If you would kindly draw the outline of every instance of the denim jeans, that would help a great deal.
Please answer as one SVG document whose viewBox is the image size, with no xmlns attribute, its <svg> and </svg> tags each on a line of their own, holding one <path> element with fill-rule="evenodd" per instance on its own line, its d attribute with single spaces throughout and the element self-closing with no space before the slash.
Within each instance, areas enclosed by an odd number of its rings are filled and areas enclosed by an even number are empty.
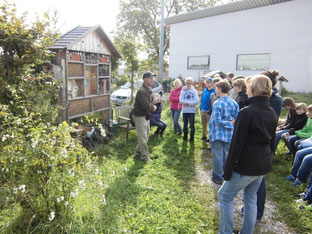
<svg viewBox="0 0 312 234">
<path fill-rule="evenodd" d="M 310 154 L 312 154 L 312 147 L 308 147 L 298 151 L 297 152 L 295 156 L 294 163 L 291 171 L 291 175 L 297 178 L 299 173 L 299 170 L 301 170 L 301 166 L 303 163 L 304 158 L 308 156 Z M 298 178 L 302 182 L 306 180 L 307 176 L 308 176 L 306 170 L 305 171 L 306 166 L 305 165 L 302 169 L 302 171 L 300 174 L 302 173 L 301 178 L 302 179 Z M 302 180 L 303 178 L 305 179 L 304 180 Z M 305 176 L 305 178 L 304 178 L 304 174 Z"/>
<path fill-rule="evenodd" d="M 293 136 L 290 136 L 286 142 L 286 144 L 290 152 L 292 152 L 294 154 L 297 152 L 298 148 L 299 145 L 301 141 L 305 139 L 306 138 L 299 138 L 299 137 L 295 135 L 291 135 Z"/>
<path fill-rule="evenodd" d="M 266 196 L 266 189 L 265 178 L 263 175 L 263 178 L 257 192 L 257 220 L 261 220 L 263 216 L 264 212 Z"/>
<path fill-rule="evenodd" d="M 190 124 L 190 130 L 191 128 L 190 136 L 190 140 L 194 140 L 195 130 L 194 122 L 195 120 L 195 113 L 183 113 L 183 123 L 184 139 L 187 139 L 188 135 L 188 121 Z"/>
<path fill-rule="evenodd" d="M 312 202 L 312 176 L 311 174 L 308 185 L 305 192 L 306 193 L 304 199 L 305 197 L 305 200 Z"/>
<path fill-rule="evenodd" d="M 277 148 L 277 147 L 282 135 L 283 134 L 289 131 L 289 129 L 284 129 L 286 130 L 281 130 L 277 132 L 276 133 L 275 138 L 275 142 L 273 151 L 273 155 L 274 155 Z"/>
<path fill-rule="evenodd" d="M 240 233 L 248 234 L 252 234 L 255 227 L 256 222 L 257 204 L 256 206 L 257 199 L 256 194 L 263 177 L 264 176 L 249 176 L 241 175 L 237 173 L 233 172 L 232 178 L 228 181 L 225 181 L 218 192 L 219 203 L 220 213 L 220 225 L 219 234 L 232 234 L 233 230 L 233 200 L 237 193 L 243 189 L 244 215 L 244 219 L 242 227 Z"/>
<path fill-rule="evenodd" d="M 175 109 L 171 109 L 171 113 L 174 125 L 174 133 L 182 133 L 181 127 L 179 123 L 179 119 L 181 111 L 182 110 Z"/>
<path fill-rule="evenodd" d="M 163 133 L 165 130 L 167 126 L 167 125 L 164 121 L 156 119 L 150 119 L 150 124 L 151 128 L 153 126 L 157 126 L 157 131 L 156 129 L 155 134 L 163 134 Z"/>
<path fill-rule="evenodd" d="M 213 173 L 212 177 L 216 180 L 222 182 L 223 180 L 223 171 L 225 162 L 227 158 L 230 146 L 230 143 L 228 143 L 221 141 L 218 140 L 211 142 L 211 150 L 213 158 Z"/>
<path fill-rule="evenodd" d="M 307 180 L 308 176 L 310 176 L 312 171 L 312 154 L 308 154 L 303 160 L 298 172 L 297 177 L 299 181 L 304 182 Z"/>
</svg>

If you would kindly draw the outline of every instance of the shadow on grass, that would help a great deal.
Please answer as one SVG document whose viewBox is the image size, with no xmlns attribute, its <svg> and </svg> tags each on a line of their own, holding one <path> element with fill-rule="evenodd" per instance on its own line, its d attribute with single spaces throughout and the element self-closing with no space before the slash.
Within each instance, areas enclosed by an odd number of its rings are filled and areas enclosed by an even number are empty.
<svg viewBox="0 0 312 234">
<path fill-rule="evenodd" d="M 164 140 L 162 144 L 162 151 L 165 156 L 164 162 L 167 167 L 175 170 L 175 177 L 179 179 L 181 183 L 187 185 L 189 181 L 193 179 L 196 174 L 195 167 L 195 161 L 194 157 L 195 153 L 195 148 L 194 143 L 190 143 L 185 141 L 179 142 L 181 140 L 178 140 L 179 136 L 172 135 L 168 135 Z"/>
<path fill-rule="evenodd" d="M 107 229 L 106 232 L 109 233 L 119 233 L 123 230 L 116 230 L 121 219 L 126 219 L 130 215 L 124 212 L 124 210 L 129 210 L 125 207 L 137 207 L 137 196 L 141 193 L 143 189 L 136 181 L 139 176 L 141 171 L 146 164 L 140 160 L 135 159 L 133 165 L 129 168 L 125 174 L 115 179 L 113 183 L 110 184 L 105 194 L 107 205 L 103 206 L 103 210 L 101 220 L 103 222 L 102 225 Z"/>
</svg>

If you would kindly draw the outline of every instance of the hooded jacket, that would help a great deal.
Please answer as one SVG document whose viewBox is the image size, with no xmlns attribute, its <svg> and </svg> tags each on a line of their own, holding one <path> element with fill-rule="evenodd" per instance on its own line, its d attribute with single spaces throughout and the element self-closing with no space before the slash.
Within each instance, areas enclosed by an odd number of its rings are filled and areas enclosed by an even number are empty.
<svg viewBox="0 0 312 234">
<path fill-rule="evenodd" d="M 182 89 L 182 93 L 181 91 L 179 102 L 183 104 L 183 103 L 187 102 L 189 104 L 187 105 L 183 105 L 182 111 L 184 112 L 182 113 L 196 113 L 196 106 L 199 102 L 198 92 L 196 91 L 194 87 L 191 87 L 189 90 L 185 85 Z"/>
</svg>

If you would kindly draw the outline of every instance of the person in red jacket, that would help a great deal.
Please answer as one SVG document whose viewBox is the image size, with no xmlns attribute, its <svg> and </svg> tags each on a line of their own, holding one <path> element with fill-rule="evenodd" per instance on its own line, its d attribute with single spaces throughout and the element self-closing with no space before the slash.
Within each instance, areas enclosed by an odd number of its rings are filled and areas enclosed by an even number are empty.
<svg viewBox="0 0 312 234">
<path fill-rule="evenodd" d="M 179 123 L 179 119 L 182 108 L 182 104 L 179 103 L 180 94 L 182 90 L 182 83 L 180 79 L 176 79 L 174 82 L 174 88 L 171 92 L 169 99 L 170 103 L 170 108 L 174 125 L 174 133 L 177 134 L 181 135 L 182 133 L 181 127 Z"/>
</svg>

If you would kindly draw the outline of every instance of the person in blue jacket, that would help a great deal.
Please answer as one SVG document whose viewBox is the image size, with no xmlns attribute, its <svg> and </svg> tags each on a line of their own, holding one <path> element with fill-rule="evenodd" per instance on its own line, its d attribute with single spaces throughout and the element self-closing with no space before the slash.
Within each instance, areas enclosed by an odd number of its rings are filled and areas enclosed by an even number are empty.
<svg viewBox="0 0 312 234">
<path fill-rule="evenodd" d="M 203 129 L 202 136 L 201 140 L 208 142 L 209 142 L 209 140 L 207 136 L 207 128 L 210 118 L 210 113 L 212 108 L 211 103 L 210 97 L 213 92 L 214 94 L 215 90 L 213 88 L 213 80 L 210 76 L 209 78 L 205 80 L 205 82 L 206 88 L 205 88 L 201 98 L 200 108 L 200 112 L 202 124 Z"/>
</svg>

